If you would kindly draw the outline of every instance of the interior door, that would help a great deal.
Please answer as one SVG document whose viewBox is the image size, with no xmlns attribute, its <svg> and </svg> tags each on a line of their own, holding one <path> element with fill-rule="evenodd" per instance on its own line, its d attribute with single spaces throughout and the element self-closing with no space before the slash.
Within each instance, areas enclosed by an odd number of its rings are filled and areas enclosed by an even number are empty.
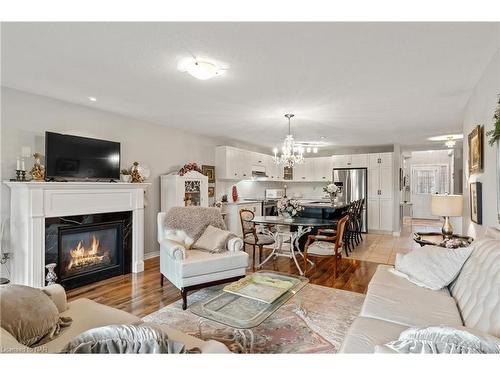
<svg viewBox="0 0 500 375">
<path fill-rule="evenodd" d="M 412 166 L 412 192 L 413 214 L 413 218 L 432 219 L 437 218 L 431 214 L 431 200 L 432 194 L 436 194 L 439 193 L 439 184 L 438 182 L 440 169 L 439 166 L 434 165 L 423 166 Z"/>
</svg>

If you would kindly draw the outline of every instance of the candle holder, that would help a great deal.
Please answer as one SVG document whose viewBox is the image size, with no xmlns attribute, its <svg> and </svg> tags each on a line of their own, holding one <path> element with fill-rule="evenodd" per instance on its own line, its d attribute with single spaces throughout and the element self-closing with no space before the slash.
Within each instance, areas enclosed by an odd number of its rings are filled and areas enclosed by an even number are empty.
<svg viewBox="0 0 500 375">
<path fill-rule="evenodd" d="M 21 181 L 26 181 L 26 171 L 24 170 L 19 171 L 21 172 Z"/>
<path fill-rule="evenodd" d="M 17 170 L 16 168 L 16 181 L 21 181 L 21 170 Z"/>
</svg>

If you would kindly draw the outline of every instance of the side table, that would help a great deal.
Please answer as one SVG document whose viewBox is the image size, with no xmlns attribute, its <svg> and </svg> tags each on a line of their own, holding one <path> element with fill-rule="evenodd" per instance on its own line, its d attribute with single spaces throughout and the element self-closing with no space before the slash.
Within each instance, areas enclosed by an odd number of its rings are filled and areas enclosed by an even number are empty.
<svg viewBox="0 0 500 375">
<path fill-rule="evenodd" d="M 446 240 L 442 233 L 438 232 L 414 232 L 413 237 L 414 241 L 418 243 L 420 246 L 431 245 L 443 247 L 446 247 Z M 468 236 L 463 236 L 454 234 L 449 238 L 457 241 L 459 245 L 454 247 L 467 247 L 473 242 L 473 238 Z"/>
</svg>

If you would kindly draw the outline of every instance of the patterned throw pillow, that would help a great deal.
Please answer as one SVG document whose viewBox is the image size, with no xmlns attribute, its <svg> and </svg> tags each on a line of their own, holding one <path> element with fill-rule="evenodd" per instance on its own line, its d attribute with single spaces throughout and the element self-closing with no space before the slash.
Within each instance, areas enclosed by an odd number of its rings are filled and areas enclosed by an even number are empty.
<svg viewBox="0 0 500 375">
<path fill-rule="evenodd" d="M 385 346 L 390 348 L 399 353 L 403 353 L 462 354 L 500 354 L 500 339 L 490 335 L 463 327 L 435 326 L 422 328 L 416 327 L 410 328 L 402 332 L 398 340 L 385 344 Z"/>
</svg>

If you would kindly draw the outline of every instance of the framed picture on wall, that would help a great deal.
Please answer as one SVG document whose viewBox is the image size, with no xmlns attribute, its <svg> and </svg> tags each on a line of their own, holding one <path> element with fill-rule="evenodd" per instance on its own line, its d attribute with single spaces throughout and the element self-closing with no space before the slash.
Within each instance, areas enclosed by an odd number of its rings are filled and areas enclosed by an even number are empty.
<svg viewBox="0 0 500 375">
<path fill-rule="evenodd" d="M 474 182 L 470 184 L 470 196 L 471 220 L 478 224 L 482 224 L 482 186 L 481 182 Z"/>
<path fill-rule="evenodd" d="M 478 125 L 474 129 L 469 135 L 468 138 L 469 151 L 468 156 L 469 170 L 469 174 L 474 174 L 482 172 L 483 168 L 483 131 L 482 126 Z"/>
<path fill-rule="evenodd" d="M 210 186 L 209 188 L 208 186 L 208 197 L 211 198 L 215 197 L 215 187 Z"/>
<path fill-rule="evenodd" d="M 211 183 L 215 183 L 215 166 L 206 165 L 202 165 L 202 174 L 203 174 L 208 177 L 208 182 Z"/>
</svg>

